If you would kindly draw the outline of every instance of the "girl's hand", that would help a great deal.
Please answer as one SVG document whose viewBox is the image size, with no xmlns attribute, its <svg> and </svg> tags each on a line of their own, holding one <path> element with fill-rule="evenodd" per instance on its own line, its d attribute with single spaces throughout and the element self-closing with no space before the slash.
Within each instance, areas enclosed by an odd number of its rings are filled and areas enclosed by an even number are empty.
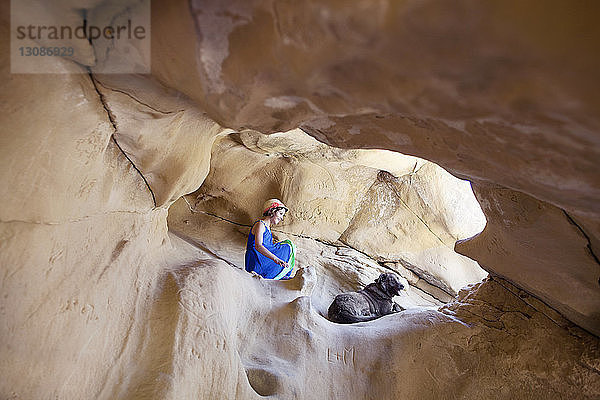
<svg viewBox="0 0 600 400">
<path fill-rule="evenodd" d="M 279 259 L 275 262 L 279 265 L 284 268 L 288 268 L 289 266 L 290 265 L 286 262 L 280 259 Z"/>
</svg>

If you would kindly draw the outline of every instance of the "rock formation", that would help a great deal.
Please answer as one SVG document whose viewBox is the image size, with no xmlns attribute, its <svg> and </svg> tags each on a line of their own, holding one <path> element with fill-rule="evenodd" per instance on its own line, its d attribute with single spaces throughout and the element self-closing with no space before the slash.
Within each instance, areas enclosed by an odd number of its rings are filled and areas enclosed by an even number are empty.
<svg viewBox="0 0 600 400">
<path fill-rule="evenodd" d="M 0 271 L 0 399 L 236 399 L 411 398 L 592 399 L 600 397 L 600 278 L 599 79 L 597 4 L 557 2 L 367 2 L 348 5 L 336 2 L 161 0 L 152 3 L 151 75 L 99 75 L 109 53 L 86 39 L 72 41 L 78 57 L 49 59 L 51 74 L 11 74 L 9 3 L 0 4 L 0 110 Z M 294 207 L 280 233 L 290 235 L 302 250 L 297 261 L 304 267 L 290 282 L 267 281 L 241 271 L 244 237 L 262 199 L 280 195 Z M 338 292 L 356 289 L 389 268 L 400 272 L 412 286 L 397 299 L 407 311 L 350 327 L 333 324 L 323 316 L 330 299 Z M 89 21 L 100 25 L 135 12 L 141 3 L 96 0 L 79 3 L 64 1 L 51 10 L 57 22 L 80 19 L 83 9 Z M 476 211 L 463 218 L 461 208 L 476 204 L 472 198 L 440 195 L 454 177 L 469 179 L 486 221 Z M 408 241 L 408 232 L 417 232 L 418 241 Z M 251 187 L 266 184 L 265 194 Z M 369 224 L 375 216 L 385 223 Z"/>
<path fill-rule="evenodd" d="M 465 285 L 478 282 L 486 275 L 474 261 L 454 252 L 453 248 L 455 241 L 469 238 L 484 230 L 485 219 L 468 183 L 458 180 L 434 164 L 418 158 L 378 150 L 360 150 L 348 151 L 335 149 L 318 142 L 299 130 L 266 136 L 249 130 L 222 139 L 213 147 L 210 173 L 199 190 L 186 200 L 194 210 L 222 217 L 235 223 L 250 226 L 261 214 L 261 201 L 256 198 L 257 193 L 270 193 L 281 198 L 291 211 L 280 229 L 287 233 L 329 242 L 337 242 L 359 250 L 381 262 L 396 263 L 402 269 L 420 270 L 418 274 L 453 296 Z M 194 237 L 207 236 L 199 232 Z"/>
</svg>

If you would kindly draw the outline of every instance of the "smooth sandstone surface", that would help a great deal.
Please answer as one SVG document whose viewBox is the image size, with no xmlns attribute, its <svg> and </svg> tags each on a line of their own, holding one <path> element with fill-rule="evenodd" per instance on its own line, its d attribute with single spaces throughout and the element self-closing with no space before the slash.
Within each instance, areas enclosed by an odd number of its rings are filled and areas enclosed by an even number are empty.
<svg viewBox="0 0 600 400">
<path fill-rule="evenodd" d="M 177 321 L 173 332 L 177 340 L 172 352 L 173 362 L 164 370 L 169 371 L 154 388 L 157 398 L 258 398 L 262 397 L 315 399 L 332 398 L 391 399 L 401 397 L 420 399 L 485 398 L 513 399 L 560 398 L 593 398 L 600 389 L 600 380 L 597 375 L 598 357 L 597 340 L 569 323 L 553 311 L 503 280 L 490 280 L 462 290 L 458 301 L 437 310 L 415 308 L 365 324 L 339 325 L 326 320 L 313 299 L 319 296 L 324 281 L 306 269 L 288 282 L 269 281 L 255 277 L 221 262 L 199 262 L 194 267 L 171 271 L 157 306 L 163 310 L 162 322 L 170 311 Z M 565 382 L 582 382 L 576 386 Z"/>
<path fill-rule="evenodd" d="M 398 273 L 406 289 L 393 300 L 405 309 L 417 307 L 437 307 L 455 298 L 439 288 L 429 283 L 411 271 L 399 265 L 388 266 L 378 262 L 367 255 L 338 242 L 328 243 L 282 231 L 273 227 L 273 233 L 278 240 L 286 238 L 292 240 L 297 247 L 297 264 L 301 269 L 308 268 L 310 272 L 319 283 L 318 287 L 311 289 L 315 291 L 312 301 L 316 309 L 323 315 L 327 315 L 327 309 L 337 294 L 345 292 L 358 290 L 371 283 L 382 273 L 391 269 Z M 250 226 L 235 223 L 202 211 L 192 211 L 184 201 L 177 201 L 169 210 L 168 224 L 171 232 L 216 258 L 225 262 L 232 268 L 244 270 L 244 252 L 239 249 L 244 248 Z"/>
<path fill-rule="evenodd" d="M 596 399 L 600 394 L 599 312 L 599 124 L 597 4 L 557 2 L 365 2 L 350 6 L 337 2 L 197 1 L 154 1 L 152 5 L 152 75 L 96 75 L 88 41 L 73 43 L 83 52 L 77 62 L 55 58 L 51 70 L 79 74 L 35 75 L 9 74 L 9 4 L 0 4 L 0 81 L 0 397 L 8 399 L 240 399 L 407 398 Z M 354 149 L 385 149 L 423 157 L 470 181 L 488 222 L 482 234 L 456 245 L 456 251 L 478 261 L 492 278 L 461 290 L 455 302 L 439 287 L 441 271 L 429 276 L 399 261 L 405 240 L 369 243 L 363 229 L 346 228 L 371 216 L 361 200 L 384 194 L 396 206 L 386 229 L 392 232 L 410 221 L 397 204 L 401 199 L 414 210 L 424 195 L 441 191 L 423 184 L 417 194 L 405 180 L 415 166 L 412 162 L 390 171 L 386 156 L 352 156 L 360 150 L 329 149 L 318 165 L 309 165 L 320 146 L 305 136 L 280 144 L 286 156 L 265 156 L 285 134 L 262 136 L 299 127 L 323 143 Z M 239 269 L 247 227 L 224 221 L 236 214 L 241 224 L 257 215 L 252 207 L 275 194 L 286 199 L 305 187 L 308 192 L 328 190 L 333 201 L 322 201 L 324 211 L 341 204 L 353 213 L 327 221 L 326 215 L 298 214 L 288 232 L 303 250 L 298 261 L 305 268 L 290 282 L 268 282 Z M 339 326 L 324 319 L 324 311 L 334 294 L 362 287 L 387 268 L 394 268 L 412 285 L 396 300 L 408 310 L 366 324 Z M 232 178 L 250 172 L 226 161 L 227 150 L 257 163 L 268 158 L 275 169 L 297 172 L 280 181 L 273 174 L 268 194 L 237 192 L 246 197 L 216 199 L 211 207 L 224 215 L 191 212 L 182 195 L 214 187 L 210 174 L 230 176 L 224 191 L 239 187 Z M 472 235 L 459 222 L 418 207 L 421 216 L 447 247 Z M 100 21 L 135 3 L 91 1 L 73 5 L 66 0 L 55 17 L 77 19 L 83 6 Z M 335 185 L 312 188 L 299 182 L 314 175 L 321 168 L 325 183 L 333 173 Z M 434 175 L 431 163 L 418 164 L 409 184 Z M 231 171 L 209 170 L 212 152 L 216 163 Z M 336 242 L 342 236 L 363 253 Z M 359 191 L 348 183 L 371 182 Z M 413 262 L 427 265 L 427 253 Z M 436 204 L 452 205 L 441 197 Z M 328 229 L 315 230 L 316 221 Z"/>
<path fill-rule="evenodd" d="M 503 276 L 511 276 L 523 284 L 523 288 L 546 301 L 573 321 L 591 330 L 600 324 L 600 302 L 596 298 L 600 282 L 596 281 L 598 273 L 598 262 L 592 256 L 590 242 L 584 230 L 578 225 L 570 214 L 565 211 L 521 193 L 516 193 L 497 187 L 480 185 L 476 187 L 477 198 L 486 199 L 481 202 L 488 220 L 485 230 L 474 239 L 461 242 L 456 246 L 459 252 L 474 257 L 483 265 L 494 265 L 494 273 Z M 558 305 L 552 297 L 567 299 Z M 565 270 L 569 272 L 576 279 L 566 279 Z M 527 267 L 515 270 L 515 265 L 524 265 Z M 543 275 L 545 279 L 535 279 Z"/>
<path fill-rule="evenodd" d="M 330 242 L 339 242 L 363 252 L 376 260 L 394 262 L 416 272 L 431 283 L 453 296 L 465 285 L 478 282 L 488 275 L 472 260 L 453 251 L 455 242 L 478 234 L 485 227 L 485 218 L 467 182 L 458 180 L 436 165 L 418 158 L 377 150 L 339 150 L 318 142 L 300 130 L 266 136 L 252 131 L 246 131 L 221 139 L 213 148 L 210 173 L 198 191 L 187 197 L 192 208 L 197 211 L 219 216 L 233 222 L 250 226 L 261 216 L 262 199 L 256 196 L 266 192 L 278 197 L 291 209 L 279 229 L 284 232 Z"/>
</svg>

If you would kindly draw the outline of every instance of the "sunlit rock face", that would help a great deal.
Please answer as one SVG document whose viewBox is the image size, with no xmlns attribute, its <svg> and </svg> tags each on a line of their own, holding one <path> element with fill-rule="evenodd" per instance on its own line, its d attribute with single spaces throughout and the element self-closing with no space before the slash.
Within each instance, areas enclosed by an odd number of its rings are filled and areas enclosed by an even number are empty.
<svg viewBox="0 0 600 400">
<path fill-rule="evenodd" d="M 77 75 L 10 75 L 8 1 L 0 4 L 0 200 L 0 399 L 179 399 L 338 398 L 597 399 L 600 388 L 598 331 L 598 203 L 598 29 L 595 6 L 543 1 L 539 6 L 510 2 L 364 2 L 350 6 L 339 3 L 156 1 L 152 5 L 152 75 L 100 76 L 94 72 L 93 47 L 86 39 L 75 44 L 83 57 L 73 60 L 55 58 L 51 71 L 81 72 Z M 255 217 L 254 204 L 227 209 L 234 199 L 210 204 L 226 217 L 205 214 L 177 198 L 197 190 L 209 174 L 211 151 L 247 152 L 279 138 L 231 143 L 250 128 L 265 134 L 299 127 L 322 142 L 350 148 L 395 150 L 432 160 L 457 176 L 470 179 L 488 222 L 482 234 L 456 247 L 491 272 L 492 278 L 460 292 L 457 300 L 439 308 L 444 291 L 398 263 L 405 241 L 388 240 L 386 247 L 364 241 L 360 230 L 347 229 L 370 216 L 360 199 L 387 193 L 390 204 L 403 199 L 414 211 L 420 197 L 409 190 L 430 167 L 424 163 L 406 183 L 414 163 L 391 171 L 383 157 L 359 164 L 363 156 L 348 160 L 360 172 L 355 179 L 343 161 L 326 159 L 323 167 L 340 174 L 338 196 L 354 206 L 352 215 L 325 222 L 325 215 L 290 214 L 288 229 L 303 250 L 297 262 L 308 267 L 287 283 L 256 279 L 239 268 L 248 227 L 235 225 L 218 217 L 248 221 Z M 360 288 L 389 267 L 398 270 L 412 286 L 396 300 L 409 310 L 365 324 L 341 327 L 324 319 L 324 311 L 335 294 Z M 108 20 L 136 3 L 93 1 L 57 4 L 56 17 L 79 18 L 83 9 Z M 445 244 L 470 236 L 450 220 L 436 217 L 444 229 L 429 225 Z M 287 181 L 272 180 L 272 188 L 287 201 L 302 188 L 292 177 Z M 402 225 L 404 209 L 395 207 L 387 231 Z M 351 179 L 370 183 L 363 192 L 352 192 Z M 332 154 L 351 157 L 354 151 L 330 150 Z M 311 138 L 297 139 L 299 152 Z M 366 254 L 336 242 L 343 239 Z M 268 159 L 260 149 L 255 159 Z"/>
<path fill-rule="evenodd" d="M 318 142 L 300 130 L 266 136 L 254 131 L 245 131 L 221 140 L 213 148 L 210 174 L 200 189 L 188 198 L 194 211 L 207 213 L 249 226 L 263 215 L 261 208 L 265 198 L 280 197 L 291 210 L 278 230 L 287 233 L 329 242 L 337 242 L 359 250 L 379 261 L 388 263 L 392 268 L 409 269 L 453 297 L 465 285 L 478 282 L 487 275 L 474 261 L 452 251 L 455 242 L 478 234 L 485 227 L 485 219 L 468 183 L 458 180 L 434 164 L 418 158 L 377 150 L 339 150 Z"/>
</svg>

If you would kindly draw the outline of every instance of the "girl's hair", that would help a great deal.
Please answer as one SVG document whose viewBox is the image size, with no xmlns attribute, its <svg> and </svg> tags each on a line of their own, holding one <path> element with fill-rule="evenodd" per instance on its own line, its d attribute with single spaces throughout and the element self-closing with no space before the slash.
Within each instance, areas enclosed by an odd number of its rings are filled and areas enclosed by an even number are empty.
<svg viewBox="0 0 600 400">
<path fill-rule="evenodd" d="M 273 207 L 275 208 L 271 208 L 265 212 L 263 214 L 264 217 L 269 216 L 269 217 L 274 215 L 277 211 L 281 209 L 285 210 L 285 208 L 283 207 Z"/>
</svg>

